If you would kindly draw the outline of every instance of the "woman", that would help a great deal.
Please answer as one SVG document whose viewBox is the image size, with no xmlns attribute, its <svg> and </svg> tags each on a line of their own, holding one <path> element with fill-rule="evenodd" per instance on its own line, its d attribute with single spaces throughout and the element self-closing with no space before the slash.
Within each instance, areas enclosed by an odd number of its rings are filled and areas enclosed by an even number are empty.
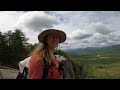
<svg viewBox="0 0 120 90">
<path fill-rule="evenodd" d="M 38 40 L 40 41 L 40 45 L 34 50 L 31 56 L 29 71 L 30 71 L 30 78 L 33 79 L 61 79 L 61 75 L 63 72 L 63 70 L 59 70 L 58 67 L 59 69 L 59 62 L 56 58 L 54 54 L 54 52 L 58 46 L 60 44 L 58 43 L 63 43 L 66 39 L 66 35 L 63 31 L 54 29 L 48 29 L 44 31 L 38 35 Z M 48 70 L 45 74 L 44 70 L 45 72 L 45 65 L 47 66 Z"/>
</svg>

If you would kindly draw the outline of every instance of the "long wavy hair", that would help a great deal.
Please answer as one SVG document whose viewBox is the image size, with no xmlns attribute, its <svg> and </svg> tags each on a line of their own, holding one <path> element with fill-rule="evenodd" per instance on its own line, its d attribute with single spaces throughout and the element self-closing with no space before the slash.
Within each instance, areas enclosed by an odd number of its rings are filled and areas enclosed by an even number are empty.
<svg viewBox="0 0 120 90">
<path fill-rule="evenodd" d="M 42 60 L 39 58 L 43 58 L 43 60 L 45 60 L 47 64 L 51 65 L 50 55 L 47 42 L 47 37 L 45 38 L 43 43 L 39 43 L 37 47 L 35 48 L 31 54 L 31 56 L 36 60 L 36 64 L 39 60 Z"/>
</svg>

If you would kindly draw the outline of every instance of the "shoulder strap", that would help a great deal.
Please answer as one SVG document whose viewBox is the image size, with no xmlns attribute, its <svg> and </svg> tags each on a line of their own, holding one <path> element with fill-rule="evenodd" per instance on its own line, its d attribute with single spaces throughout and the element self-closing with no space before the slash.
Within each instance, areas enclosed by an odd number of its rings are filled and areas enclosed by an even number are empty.
<svg viewBox="0 0 120 90">
<path fill-rule="evenodd" d="M 18 74 L 16 78 L 17 79 L 27 79 L 28 69 L 27 67 L 24 67 L 23 72 Z"/>
<path fill-rule="evenodd" d="M 27 80 L 28 71 L 28 68 L 26 66 L 23 71 L 24 74 L 25 72 L 25 76 Z"/>
<path fill-rule="evenodd" d="M 48 65 L 46 62 L 46 60 L 42 60 L 44 61 L 44 67 L 42 79 L 46 79 L 47 78 L 49 66 Z"/>
</svg>

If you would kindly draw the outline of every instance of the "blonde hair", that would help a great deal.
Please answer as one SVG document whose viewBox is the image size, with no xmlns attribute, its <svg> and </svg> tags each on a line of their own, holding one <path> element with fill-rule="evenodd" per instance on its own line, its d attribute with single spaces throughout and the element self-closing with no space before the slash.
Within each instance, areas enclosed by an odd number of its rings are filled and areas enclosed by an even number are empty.
<svg viewBox="0 0 120 90">
<path fill-rule="evenodd" d="M 47 64 L 51 65 L 50 54 L 48 49 L 48 45 L 46 41 L 47 39 L 47 35 L 44 39 L 44 42 L 38 44 L 38 45 L 31 54 L 31 56 L 36 57 L 34 58 L 38 60 L 37 61 L 41 59 L 39 58 L 43 58 L 46 62 Z M 55 48 L 57 51 L 58 48 L 59 47 Z"/>
<path fill-rule="evenodd" d="M 36 57 L 37 61 L 42 59 L 39 58 L 43 58 L 46 62 L 47 64 L 51 65 L 51 61 L 49 60 L 50 58 L 49 50 L 48 49 L 48 45 L 45 43 L 39 43 L 38 45 L 31 54 L 31 56 Z"/>
</svg>

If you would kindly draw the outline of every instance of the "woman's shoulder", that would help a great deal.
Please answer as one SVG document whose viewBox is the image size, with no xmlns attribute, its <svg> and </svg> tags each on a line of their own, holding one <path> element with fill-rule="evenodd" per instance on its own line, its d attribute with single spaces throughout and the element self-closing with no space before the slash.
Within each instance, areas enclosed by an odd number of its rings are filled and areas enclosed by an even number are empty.
<svg viewBox="0 0 120 90">
<path fill-rule="evenodd" d="M 30 64 L 34 64 L 37 65 L 41 63 L 42 65 L 44 63 L 43 58 L 43 57 L 36 55 L 32 56 L 31 57 Z"/>
</svg>

